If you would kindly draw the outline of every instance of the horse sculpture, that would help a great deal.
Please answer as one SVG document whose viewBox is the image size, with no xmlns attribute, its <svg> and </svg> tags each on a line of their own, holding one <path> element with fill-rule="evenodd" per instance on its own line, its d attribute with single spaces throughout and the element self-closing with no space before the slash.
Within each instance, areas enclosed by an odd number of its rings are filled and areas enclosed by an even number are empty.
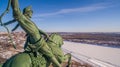
<svg viewBox="0 0 120 67">
<path fill-rule="evenodd" d="M 47 59 L 42 53 L 38 55 L 38 57 L 33 56 L 33 53 L 23 52 L 21 53 L 20 53 L 16 55 L 13 56 L 4 63 L 2 67 L 49 67 L 51 63 L 51 62 L 48 57 Z M 64 54 L 61 49 L 62 44 L 63 46 L 63 41 L 60 35 L 54 33 L 53 35 L 52 33 L 50 37 L 52 41 L 53 40 L 55 42 L 52 42 L 48 40 L 47 42 L 51 48 L 53 52 L 57 59 L 60 63 L 65 62 L 65 60 L 69 59 L 68 60 L 68 66 L 70 66 L 71 55 L 69 54 L 64 55 Z M 57 67 L 54 65 L 53 63 L 53 67 Z"/>
</svg>

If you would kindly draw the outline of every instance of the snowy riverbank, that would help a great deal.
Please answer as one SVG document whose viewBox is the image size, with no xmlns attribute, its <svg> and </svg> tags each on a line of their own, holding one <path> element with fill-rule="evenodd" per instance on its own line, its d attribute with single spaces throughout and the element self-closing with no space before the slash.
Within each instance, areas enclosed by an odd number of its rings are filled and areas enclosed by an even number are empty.
<svg viewBox="0 0 120 67">
<path fill-rule="evenodd" d="M 73 53 L 74 56 L 75 54 L 81 56 L 81 55 L 88 58 L 93 58 L 91 59 L 86 59 L 88 62 L 88 60 L 92 62 L 96 62 L 95 61 L 99 64 L 98 62 L 102 63 L 100 64 L 105 64 L 101 62 L 104 62 L 110 64 L 114 66 L 115 64 L 115 67 L 117 66 L 118 67 L 120 66 L 120 49 L 116 48 L 105 47 L 93 45 L 84 44 L 72 42 L 64 41 L 64 45 L 62 46 L 63 50 L 67 50 L 72 53 Z M 84 60 L 84 58 L 79 58 L 82 59 Z M 95 59 L 94 61 L 92 60 Z M 99 60 L 101 61 L 98 61 Z"/>
</svg>

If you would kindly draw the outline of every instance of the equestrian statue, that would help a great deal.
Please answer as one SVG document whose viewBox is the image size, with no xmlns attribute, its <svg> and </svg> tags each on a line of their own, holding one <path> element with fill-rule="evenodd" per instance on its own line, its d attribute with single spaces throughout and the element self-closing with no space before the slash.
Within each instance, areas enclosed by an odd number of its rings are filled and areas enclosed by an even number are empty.
<svg viewBox="0 0 120 67">
<path fill-rule="evenodd" d="M 13 56 L 6 61 L 2 66 L 3 67 L 49 67 L 51 65 L 54 67 L 62 67 L 61 64 L 62 63 L 66 61 L 67 59 L 68 65 L 65 67 L 70 67 L 71 59 L 71 54 L 68 54 L 70 53 L 64 55 L 64 53 L 61 48 L 62 44 L 63 46 L 63 41 L 62 37 L 58 34 L 56 33 L 52 33 L 50 36 L 46 33 L 37 27 L 35 23 L 30 19 L 32 16 L 33 12 L 31 8 L 31 6 L 29 6 L 23 9 L 23 12 L 21 11 L 19 7 L 19 3 L 18 0 L 9 0 L 7 9 L 6 10 L 0 17 L 0 22 L 2 27 L 3 25 L 7 30 L 9 34 L 10 34 L 8 28 L 5 26 L 15 22 L 17 22 L 17 24 L 13 30 L 12 31 L 16 30 L 18 26 L 22 26 L 20 27 L 25 31 L 26 35 L 26 41 L 24 47 L 24 52 L 19 53 Z M 2 23 L 2 18 L 5 14 L 9 12 L 10 7 L 12 7 L 13 17 L 14 19 L 8 22 L 4 23 Z M 17 49 L 15 46 L 15 45 L 13 46 Z M 12 37 L 10 35 L 8 36 Z M 12 38 L 11 41 L 12 43 Z"/>
</svg>

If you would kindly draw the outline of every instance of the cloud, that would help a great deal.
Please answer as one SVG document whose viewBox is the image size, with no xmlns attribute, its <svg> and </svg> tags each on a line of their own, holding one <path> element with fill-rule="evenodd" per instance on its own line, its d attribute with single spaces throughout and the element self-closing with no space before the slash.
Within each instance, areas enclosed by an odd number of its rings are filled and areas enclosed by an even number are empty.
<svg viewBox="0 0 120 67">
<path fill-rule="evenodd" d="M 79 12 L 83 13 L 86 12 L 90 12 L 99 10 L 104 9 L 110 7 L 110 5 L 106 3 L 101 3 L 97 4 L 94 4 L 87 6 L 75 8 L 66 9 L 62 9 L 58 11 L 51 13 L 45 13 L 40 15 L 36 14 L 38 15 L 34 15 L 34 17 L 43 17 L 55 15 L 65 14 Z"/>
</svg>

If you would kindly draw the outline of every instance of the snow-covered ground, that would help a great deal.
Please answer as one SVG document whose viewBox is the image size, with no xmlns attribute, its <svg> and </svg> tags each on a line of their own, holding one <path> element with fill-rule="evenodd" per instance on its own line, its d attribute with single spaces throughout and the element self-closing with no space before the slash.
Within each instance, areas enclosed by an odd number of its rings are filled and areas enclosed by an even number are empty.
<svg viewBox="0 0 120 67">
<path fill-rule="evenodd" d="M 62 46 L 63 50 L 69 52 L 75 57 L 77 57 L 77 58 L 85 61 L 88 62 L 88 61 L 96 64 L 101 66 L 102 67 L 120 67 L 120 49 L 118 48 L 102 47 L 104 46 L 91 45 L 79 43 L 72 42 L 64 41 L 64 45 Z"/>
</svg>

